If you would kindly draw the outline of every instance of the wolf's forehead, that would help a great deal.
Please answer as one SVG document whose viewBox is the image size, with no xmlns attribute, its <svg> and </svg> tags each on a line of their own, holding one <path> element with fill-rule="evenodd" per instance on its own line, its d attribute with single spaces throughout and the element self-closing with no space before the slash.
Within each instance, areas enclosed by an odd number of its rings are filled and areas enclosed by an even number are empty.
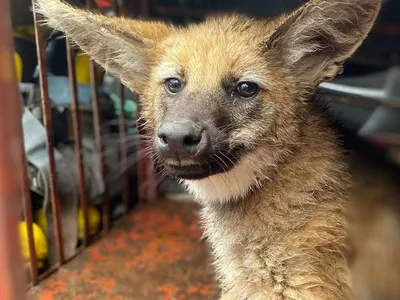
<svg viewBox="0 0 400 300">
<path fill-rule="evenodd" d="M 238 79 L 245 77 L 250 80 L 255 77 L 261 77 L 266 68 L 259 68 L 265 64 L 265 60 L 261 57 L 257 41 L 250 43 L 248 39 L 221 33 L 206 33 L 204 31 L 202 36 L 195 33 L 184 35 L 175 40 L 171 39 L 165 47 L 159 62 L 155 68 L 155 75 L 159 81 L 172 77 L 179 76 L 183 77 L 187 80 L 188 84 L 201 88 L 208 87 L 215 87 L 221 85 L 221 80 L 227 77 L 234 77 Z"/>
</svg>

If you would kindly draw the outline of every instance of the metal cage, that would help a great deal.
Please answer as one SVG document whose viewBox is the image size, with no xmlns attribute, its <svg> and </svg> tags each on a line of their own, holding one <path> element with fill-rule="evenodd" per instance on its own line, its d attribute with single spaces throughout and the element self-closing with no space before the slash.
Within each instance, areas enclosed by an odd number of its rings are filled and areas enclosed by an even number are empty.
<svg viewBox="0 0 400 300">
<path fill-rule="evenodd" d="M 49 162 L 49 185 L 52 213 L 54 220 L 55 243 L 57 262 L 39 275 L 35 252 L 34 234 L 32 226 L 33 222 L 33 213 L 29 183 L 27 172 L 27 161 L 24 149 L 20 96 L 18 92 L 14 59 L 14 47 L 11 14 L 10 1 L 6 0 L 0 2 L 0 36 L 1 40 L 0 63 L 0 87 L 2 91 L 0 117 L 0 139 L 2 143 L 0 150 L 0 236 L 2 246 L 0 248 L 0 299 L 19 300 L 26 298 L 24 286 L 35 286 L 43 279 L 59 269 L 65 263 L 77 255 L 93 241 L 88 235 L 88 197 L 84 172 L 84 167 L 82 149 L 82 134 L 80 115 L 80 106 L 78 102 L 77 82 L 74 67 L 75 56 L 70 43 L 66 42 L 66 55 L 71 95 L 71 111 L 73 135 L 77 166 L 77 173 L 79 204 L 83 211 L 84 219 L 84 236 L 81 247 L 76 248 L 76 254 L 67 258 L 64 253 L 61 235 L 60 206 L 57 188 L 56 163 L 54 155 L 53 124 L 45 55 L 45 44 L 39 18 L 33 10 L 33 20 L 34 24 L 42 110 L 43 114 L 43 123 L 46 130 L 46 145 Z M 106 178 L 107 172 L 103 150 L 104 144 L 102 130 L 102 121 L 100 115 L 98 88 L 96 81 L 96 72 L 97 66 L 92 61 L 90 67 L 92 106 L 96 147 L 100 157 L 101 173 L 105 184 L 103 196 L 102 213 L 103 226 L 100 235 L 108 231 L 110 227 L 110 203 Z M 156 195 L 156 189 L 151 164 L 148 157 L 137 159 L 138 189 L 139 204 L 153 199 Z M 130 211 L 129 176 L 127 169 L 126 123 L 122 112 L 118 118 L 122 181 L 122 202 L 125 207 L 125 214 Z M 28 283 L 22 267 L 21 252 L 18 236 L 18 222 L 21 218 L 20 207 L 22 207 L 26 227 L 30 258 L 29 267 L 30 279 Z M 142 16 L 147 14 L 148 1 L 141 1 L 139 7 Z M 117 14 L 123 14 L 118 1 L 113 1 L 112 8 Z M 119 96 L 123 106 L 124 102 L 124 87 L 119 83 Z M 86 4 L 86 9 L 92 9 L 95 4 L 88 0 Z M 141 124 L 137 124 L 137 135 Z"/>
</svg>

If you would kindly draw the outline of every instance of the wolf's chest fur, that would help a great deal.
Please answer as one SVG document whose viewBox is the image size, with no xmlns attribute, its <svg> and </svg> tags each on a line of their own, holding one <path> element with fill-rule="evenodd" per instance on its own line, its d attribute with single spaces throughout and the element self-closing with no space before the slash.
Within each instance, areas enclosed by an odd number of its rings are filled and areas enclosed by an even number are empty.
<svg viewBox="0 0 400 300">
<path fill-rule="evenodd" d="M 232 218 L 232 212 L 226 214 L 218 209 L 207 207 L 203 211 L 204 222 L 206 229 L 206 234 L 212 247 L 217 271 L 225 297 L 229 299 L 350 299 L 348 270 L 347 262 L 343 256 L 345 252 L 344 220 L 340 214 L 336 215 L 338 219 L 329 221 L 322 219 L 326 209 L 314 208 L 312 213 L 318 216 L 316 210 L 320 210 L 321 215 L 319 220 L 312 220 L 311 212 L 301 211 L 280 216 L 268 221 L 267 215 L 273 212 L 266 208 L 257 208 L 261 210 L 244 216 L 234 213 L 236 218 Z M 322 230 L 330 230 L 330 233 L 321 233 Z M 325 215 L 329 219 L 333 215 Z"/>
<path fill-rule="evenodd" d="M 306 129 L 304 140 L 313 139 L 313 143 L 306 143 L 282 166 L 274 180 L 264 182 L 260 188 L 251 193 L 240 202 L 206 204 L 202 212 L 206 234 L 211 244 L 215 258 L 215 264 L 226 299 L 351 299 L 348 265 L 346 259 L 345 212 L 347 208 L 346 191 L 348 187 L 348 176 L 343 165 L 334 160 L 339 152 L 329 134 L 327 129 Z M 317 134 L 318 130 L 324 133 Z"/>
</svg>

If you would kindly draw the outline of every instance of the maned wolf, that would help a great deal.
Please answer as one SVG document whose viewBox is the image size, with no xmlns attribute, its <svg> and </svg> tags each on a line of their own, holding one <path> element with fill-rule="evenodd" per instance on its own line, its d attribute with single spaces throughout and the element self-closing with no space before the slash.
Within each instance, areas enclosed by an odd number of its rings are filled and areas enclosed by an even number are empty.
<svg viewBox="0 0 400 300">
<path fill-rule="evenodd" d="M 335 136 L 318 110 L 311 105 L 309 100 L 318 84 L 334 77 L 342 70 L 342 65 L 356 50 L 370 31 L 381 5 L 381 0 L 312 0 L 292 13 L 268 20 L 260 20 L 238 15 L 213 17 L 200 24 L 178 27 L 157 22 L 103 16 L 76 9 L 57 0 L 37 0 L 37 10 L 44 15 L 47 24 L 63 32 L 109 72 L 117 76 L 127 86 L 141 96 L 142 114 L 150 134 L 157 160 L 167 174 L 181 181 L 203 206 L 202 215 L 206 234 L 213 248 L 216 268 L 222 291 L 221 299 L 297 299 L 353 299 L 356 293 L 352 289 L 350 268 L 347 259 L 346 213 L 348 202 L 349 177 Z"/>
</svg>

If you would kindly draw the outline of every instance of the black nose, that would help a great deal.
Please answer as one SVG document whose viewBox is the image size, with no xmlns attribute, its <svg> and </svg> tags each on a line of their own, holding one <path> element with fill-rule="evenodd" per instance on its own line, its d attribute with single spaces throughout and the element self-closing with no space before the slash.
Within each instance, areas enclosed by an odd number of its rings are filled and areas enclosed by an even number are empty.
<svg viewBox="0 0 400 300">
<path fill-rule="evenodd" d="M 166 154 L 187 156 L 191 156 L 201 154 L 205 150 L 207 142 L 206 134 L 203 127 L 189 122 L 169 122 L 161 125 L 157 133 L 158 137 L 157 141 L 157 145 L 161 153 Z"/>
</svg>

